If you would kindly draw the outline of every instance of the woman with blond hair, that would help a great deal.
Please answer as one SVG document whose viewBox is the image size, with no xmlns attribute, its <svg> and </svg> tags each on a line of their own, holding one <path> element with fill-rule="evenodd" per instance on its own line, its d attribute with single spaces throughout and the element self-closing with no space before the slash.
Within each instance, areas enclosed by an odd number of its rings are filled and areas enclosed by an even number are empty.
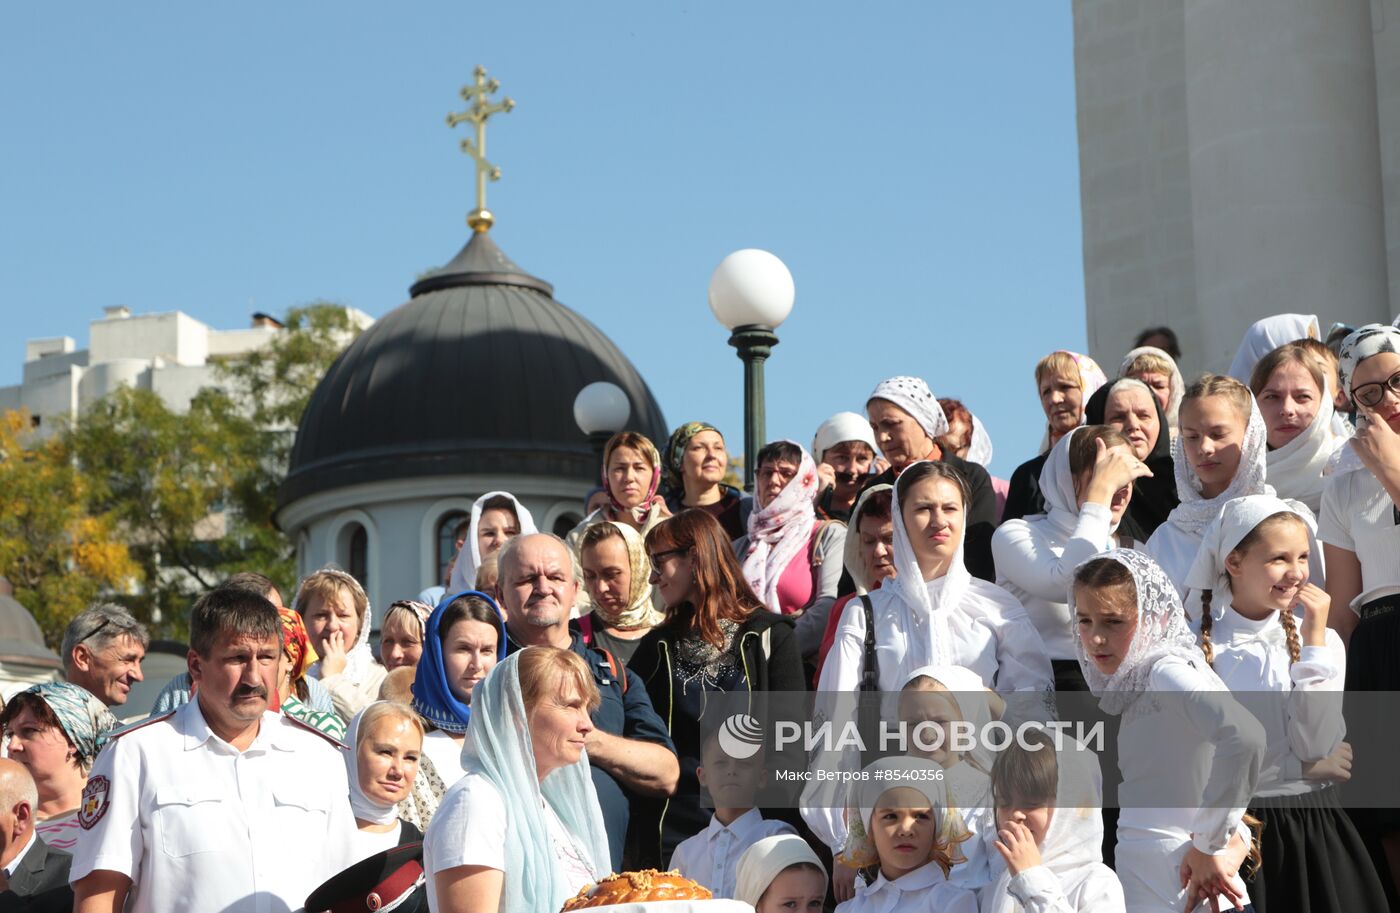
<svg viewBox="0 0 1400 913">
<path fill-rule="evenodd" d="M 387 670 L 374 659 L 368 642 L 372 619 L 368 597 L 357 579 L 338 568 L 328 567 L 312 573 L 301 583 L 292 608 L 302 617 L 313 649 L 320 659 L 308 669 L 308 674 L 318 679 L 330 694 L 337 714 L 347 722 L 377 698 Z"/>
</svg>

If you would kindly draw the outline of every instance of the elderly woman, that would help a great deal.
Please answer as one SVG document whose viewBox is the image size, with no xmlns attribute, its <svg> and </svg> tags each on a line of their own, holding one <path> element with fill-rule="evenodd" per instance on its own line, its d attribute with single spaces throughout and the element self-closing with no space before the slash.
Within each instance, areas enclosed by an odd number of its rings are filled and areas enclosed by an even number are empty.
<svg viewBox="0 0 1400 913">
<path fill-rule="evenodd" d="M 1005 508 L 1001 517 L 1002 522 L 1044 512 L 1045 504 L 1038 487 L 1039 477 L 1051 449 L 1067 433 L 1085 422 L 1085 406 L 1094 393 L 1106 383 L 1106 375 L 1090 356 L 1059 349 L 1042 358 L 1035 368 L 1035 379 L 1041 406 L 1047 420 L 1046 435 L 1043 440 L 1040 454 L 1020 465 L 1011 476 Z"/>
<path fill-rule="evenodd" d="M 678 843 L 708 826 L 709 812 L 701 807 L 699 782 L 696 773 L 701 757 L 701 727 L 718 725 L 713 708 L 708 719 L 705 712 L 714 694 L 734 692 L 803 691 L 806 687 L 797 640 L 790 620 L 767 609 L 750 588 L 723 529 L 709 514 L 692 508 L 662 522 L 647 535 L 646 543 L 653 570 L 652 578 L 668 608 L 668 619 L 644 637 L 628 667 L 645 684 L 653 706 L 663 710 L 682 770 L 676 792 L 663 807 L 652 803 L 637 812 L 639 833 L 662 838 L 659 858 L 669 859 Z M 656 846 L 642 848 L 645 858 L 656 858 Z"/>
<path fill-rule="evenodd" d="M 1107 425 L 1120 431 L 1126 437 L 1135 456 L 1146 464 L 1151 474 L 1134 480 L 1132 499 L 1117 531 L 1137 542 L 1146 542 L 1179 503 L 1172 459 L 1172 440 L 1166 430 L 1167 416 L 1161 401 L 1144 381 L 1132 378 L 1121 378 L 1097 390 L 1086 407 L 1086 421 L 1092 425 Z"/>
<path fill-rule="evenodd" d="M 368 597 L 357 579 L 348 573 L 333 567 L 327 567 L 313 573 L 304 580 L 298 590 L 293 607 L 303 620 L 314 652 L 320 657 L 308 670 L 330 694 L 337 715 L 347 721 L 377 698 L 387 670 L 374 659 L 369 643 L 371 615 Z"/>
<path fill-rule="evenodd" d="M 556 911 L 582 887 L 608 874 L 610 858 L 608 840 L 584 749 L 592 724 L 589 713 L 599 705 L 600 695 L 584 660 L 569 650 L 535 646 L 513 654 L 497 665 L 480 685 L 464 757 L 467 774 L 448 791 L 424 838 L 424 860 L 430 910 L 436 913 L 495 913 L 499 911 Z"/>
<path fill-rule="evenodd" d="M 920 461 L 936 461 L 951 467 L 963 480 L 969 495 L 967 502 L 965 558 L 968 570 L 973 576 L 989 581 L 996 577 L 990 544 L 991 536 L 997 523 L 996 494 L 987 471 L 981 466 L 960 458 L 937 444 L 936 439 L 948 433 L 948 421 L 938 401 L 922 378 L 899 376 L 882 381 L 868 397 L 866 411 L 879 448 L 891 466 L 888 470 L 868 479 L 863 487 L 868 488 L 876 484 L 893 484 L 906 467 Z"/>
<path fill-rule="evenodd" d="M 630 525 L 613 521 L 606 521 L 590 526 L 582 536 L 579 552 L 584 584 L 593 610 L 578 619 L 579 629 L 585 643 L 609 654 L 625 665 L 631 659 L 643 637 L 666 617 L 658 606 L 650 578 L 651 570 L 642 536 Z"/>
<path fill-rule="evenodd" d="M 380 661 L 388 672 L 404 667 L 415 668 L 422 654 L 427 621 L 434 607 L 416 600 L 399 600 L 390 605 L 381 624 L 380 635 Z"/>
<path fill-rule="evenodd" d="M 93 759 L 119 722 L 99 699 L 84 688 L 69 682 L 37 684 L 11 698 L 0 712 L 0 722 L 8 757 L 24 766 L 33 777 L 38 791 L 35 833 L 52 848 L 71 852 L 81 831 L 77 814 Z"/>
<path fill-rule="evenodd" d="M 1176 433 L 1179 407 L 1185 387 L 1181 373 L 1176 363 L 1166 351 L 1152 346 L 1140 346 L 1129 351 L 1125 356 L 1120 367 L 1119 377 L 1137 379 L 1145 384 L 1159 402 L 1165 412 L 1169 429 L 1172 436 Z"/>
<path fill-rule="evenodd" d="M 689 422 L 677 428 L 670 437 L 665 457 L 664 480 L 667 508 L 674 515 L 688 508 L 700 509 L 714 517 L 721 525 L 730 540 L 737 539 L 745 533 L 748 515 L 752 506 L 752 498 L 723 482 L 728 470 L 728 455 L 722 434 L 712 425 L 702 422 Z"/>
<path fill-rule="evenodd" d="M 418 769 L 424 733 L 421 721 L 407 706 L 380 700 L 370 705 L 352 720 L 347 751 L 345 755 L 350 791 L 350 803 L 356 822 L 356 861 L 403 844 L 421 841 L 424 835 L 417 827 L 399 818 L 399 805 L 409 799 Z"/>
<path fill-rule="evenodd" d="M 476 499 L 471 510 L 468 533 L 454 562 L 447 592 L 459 592 L 475 588 L 479 569 L 486 558 L 498 552 L 508 540 L 522 534 L 529 534 L 537 531 L 532 515 L 514 495 L 503 491 L 491 491 Z"/>
<path fill-rule="evenodd" d="M 495 602 L 483 593 L 468 591 L 448 598 L 430 615 L 426 628 L 423 654 L 412 686 L 413 708 L 431 727 L 423 741 L 423 751 L 445 785 L 450 786 L 462 775 L 461 754 L 471 716 L 471 703 L 475 687 L 506 654 L 506 636 L 502 615 Z"/>
<path fill-rule="evenodd" d="M 746 581 L 771 612 L 795 617 L 799 646 L 804 658 L 816 655 L 830 610 L 836 598 L 842 570 L 840 559 L 847 531 L 843 522 L 817 521 L 813 503 L 818 490 L 818 478 L 813 458 L 795 442 L 784 440 L 768 444 L 758 451 L 755 493 L 757 508 L 749 517 L 747 534 L 733 543 Z"/>
<path fill-rule="evenodd" d="M 817 465 L 820 487 L 815 506 L 818 518 L 846 522 L 850 516 L 866 476 L 883 468 L 877 469 L 876 445 L 869 423 L 865 417 L 852 412 L 840 412 L 823 422 L 814 436 L 811 454 Z"/>
</svg>

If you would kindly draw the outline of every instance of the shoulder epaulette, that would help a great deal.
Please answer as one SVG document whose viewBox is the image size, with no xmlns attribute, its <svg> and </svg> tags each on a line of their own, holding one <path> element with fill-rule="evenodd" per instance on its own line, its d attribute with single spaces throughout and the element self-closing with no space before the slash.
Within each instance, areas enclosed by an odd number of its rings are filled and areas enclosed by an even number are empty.
<svg viewBox="0 0 1400 913">
<path fill-rule="evenodd" d="M 176 713 L 176 708 L 161 714 L 150 716 L 143 720 L 128 725 L 111 732 L 105 740 L 110 743 L 112 741 L 158 722 L 168 719 Z"/>
<path fill-rule="evenodd" d="M 309 724 L 286 714 L 282 714 L 283 719 L 287 722 L 316 735 L 325 740 L 338 749 L 344 750 L 348 750 L 349 746 L 339 740 Z"/>
</svg>

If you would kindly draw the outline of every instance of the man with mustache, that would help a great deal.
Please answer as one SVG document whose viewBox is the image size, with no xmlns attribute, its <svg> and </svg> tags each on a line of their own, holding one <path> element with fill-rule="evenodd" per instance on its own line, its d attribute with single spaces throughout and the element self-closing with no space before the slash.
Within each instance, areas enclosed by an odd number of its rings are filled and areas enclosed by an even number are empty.
<svg viewBox="0 0 1400 913">
<path fill-rule="evenodd" d="M 81 828 L 72 866 L 76 913 L 155 913 L 159 911 L 218 910 L 228 913 L 298 909 L 316 886 L 354 861 L 354 825 L 344 762 L 334 741 L 268 707 L 282 648 L 282 626 L 275 606 L 258 594 L 221 586 L 202 596 L 191 611 L 191 649 L 187 659 L 195 694 L 189 703 L 116 736 L 97 757 L 77 814 Z M 298 847 L 295 865 L 284 856 L 286 846 Z"/>
<path fill-rule="evenodd" d="M 514 537 L 499 551 L 499 589 L 506 612 L 507 654 L 530 646 L 551 646 L 574 651 L 586 660 L 603 699 L 591 716 L 595 728 L 588 736 L 586 749 L 608 836 L 614 870 L 622 872 L 631 798 L 637 796 L 664 798 L 673 794 L 679 779 L 679 765 L 666 727 L 653 708 L 645 686 L 614 657 L 585 645 L 580 634 L 568 626 L 578 588 L 572 556 L 564 542 L 552 534 L 542 533 Z M 628 868 L 657 867 L 661 859 L 629 860 Z"/>
</svg>

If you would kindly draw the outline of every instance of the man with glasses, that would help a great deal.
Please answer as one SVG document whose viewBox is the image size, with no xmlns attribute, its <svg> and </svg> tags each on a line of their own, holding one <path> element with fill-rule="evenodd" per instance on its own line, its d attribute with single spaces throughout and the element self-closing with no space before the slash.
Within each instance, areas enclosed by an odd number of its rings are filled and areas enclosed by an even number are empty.
<svg viewBox="0 0 1400 913">
<path fill-rule="evenodd" d="M 586 748 L 608 836 L 614 870 L 622 871 L 631 800 L 635 795 L 662 798 L 672 795 L 679 780 L 679 765 L 666 726 L 654 710 L 645 686 L 613 656 L 585 645 L 580 634 L 569 626 L 578 586 L 570 551 L 562 540 L 548 533 L 520 535 L 509 540 L 499 553 L 499 586 L 506 615 L 507 653 L 530 646 L 551 646 L 571 650 L 586 660 L 603 699 L 591 716 L 595 729 L 588 735 Z M 627 868 L 657 867 L 660 859 L 630 859 Z"/>
<path fill-rule="evenodd" d="M 67 680 L 89 691 L 109 707 L 124 705 L 134 684 L 143 680 L 141 664 L 149 644 L 149 635 L 145 627 L 121 606 L 103 603 L 90 607 L 71 621 L 65 632 L 62 643 L 62 660 Z"/>
</svg>

